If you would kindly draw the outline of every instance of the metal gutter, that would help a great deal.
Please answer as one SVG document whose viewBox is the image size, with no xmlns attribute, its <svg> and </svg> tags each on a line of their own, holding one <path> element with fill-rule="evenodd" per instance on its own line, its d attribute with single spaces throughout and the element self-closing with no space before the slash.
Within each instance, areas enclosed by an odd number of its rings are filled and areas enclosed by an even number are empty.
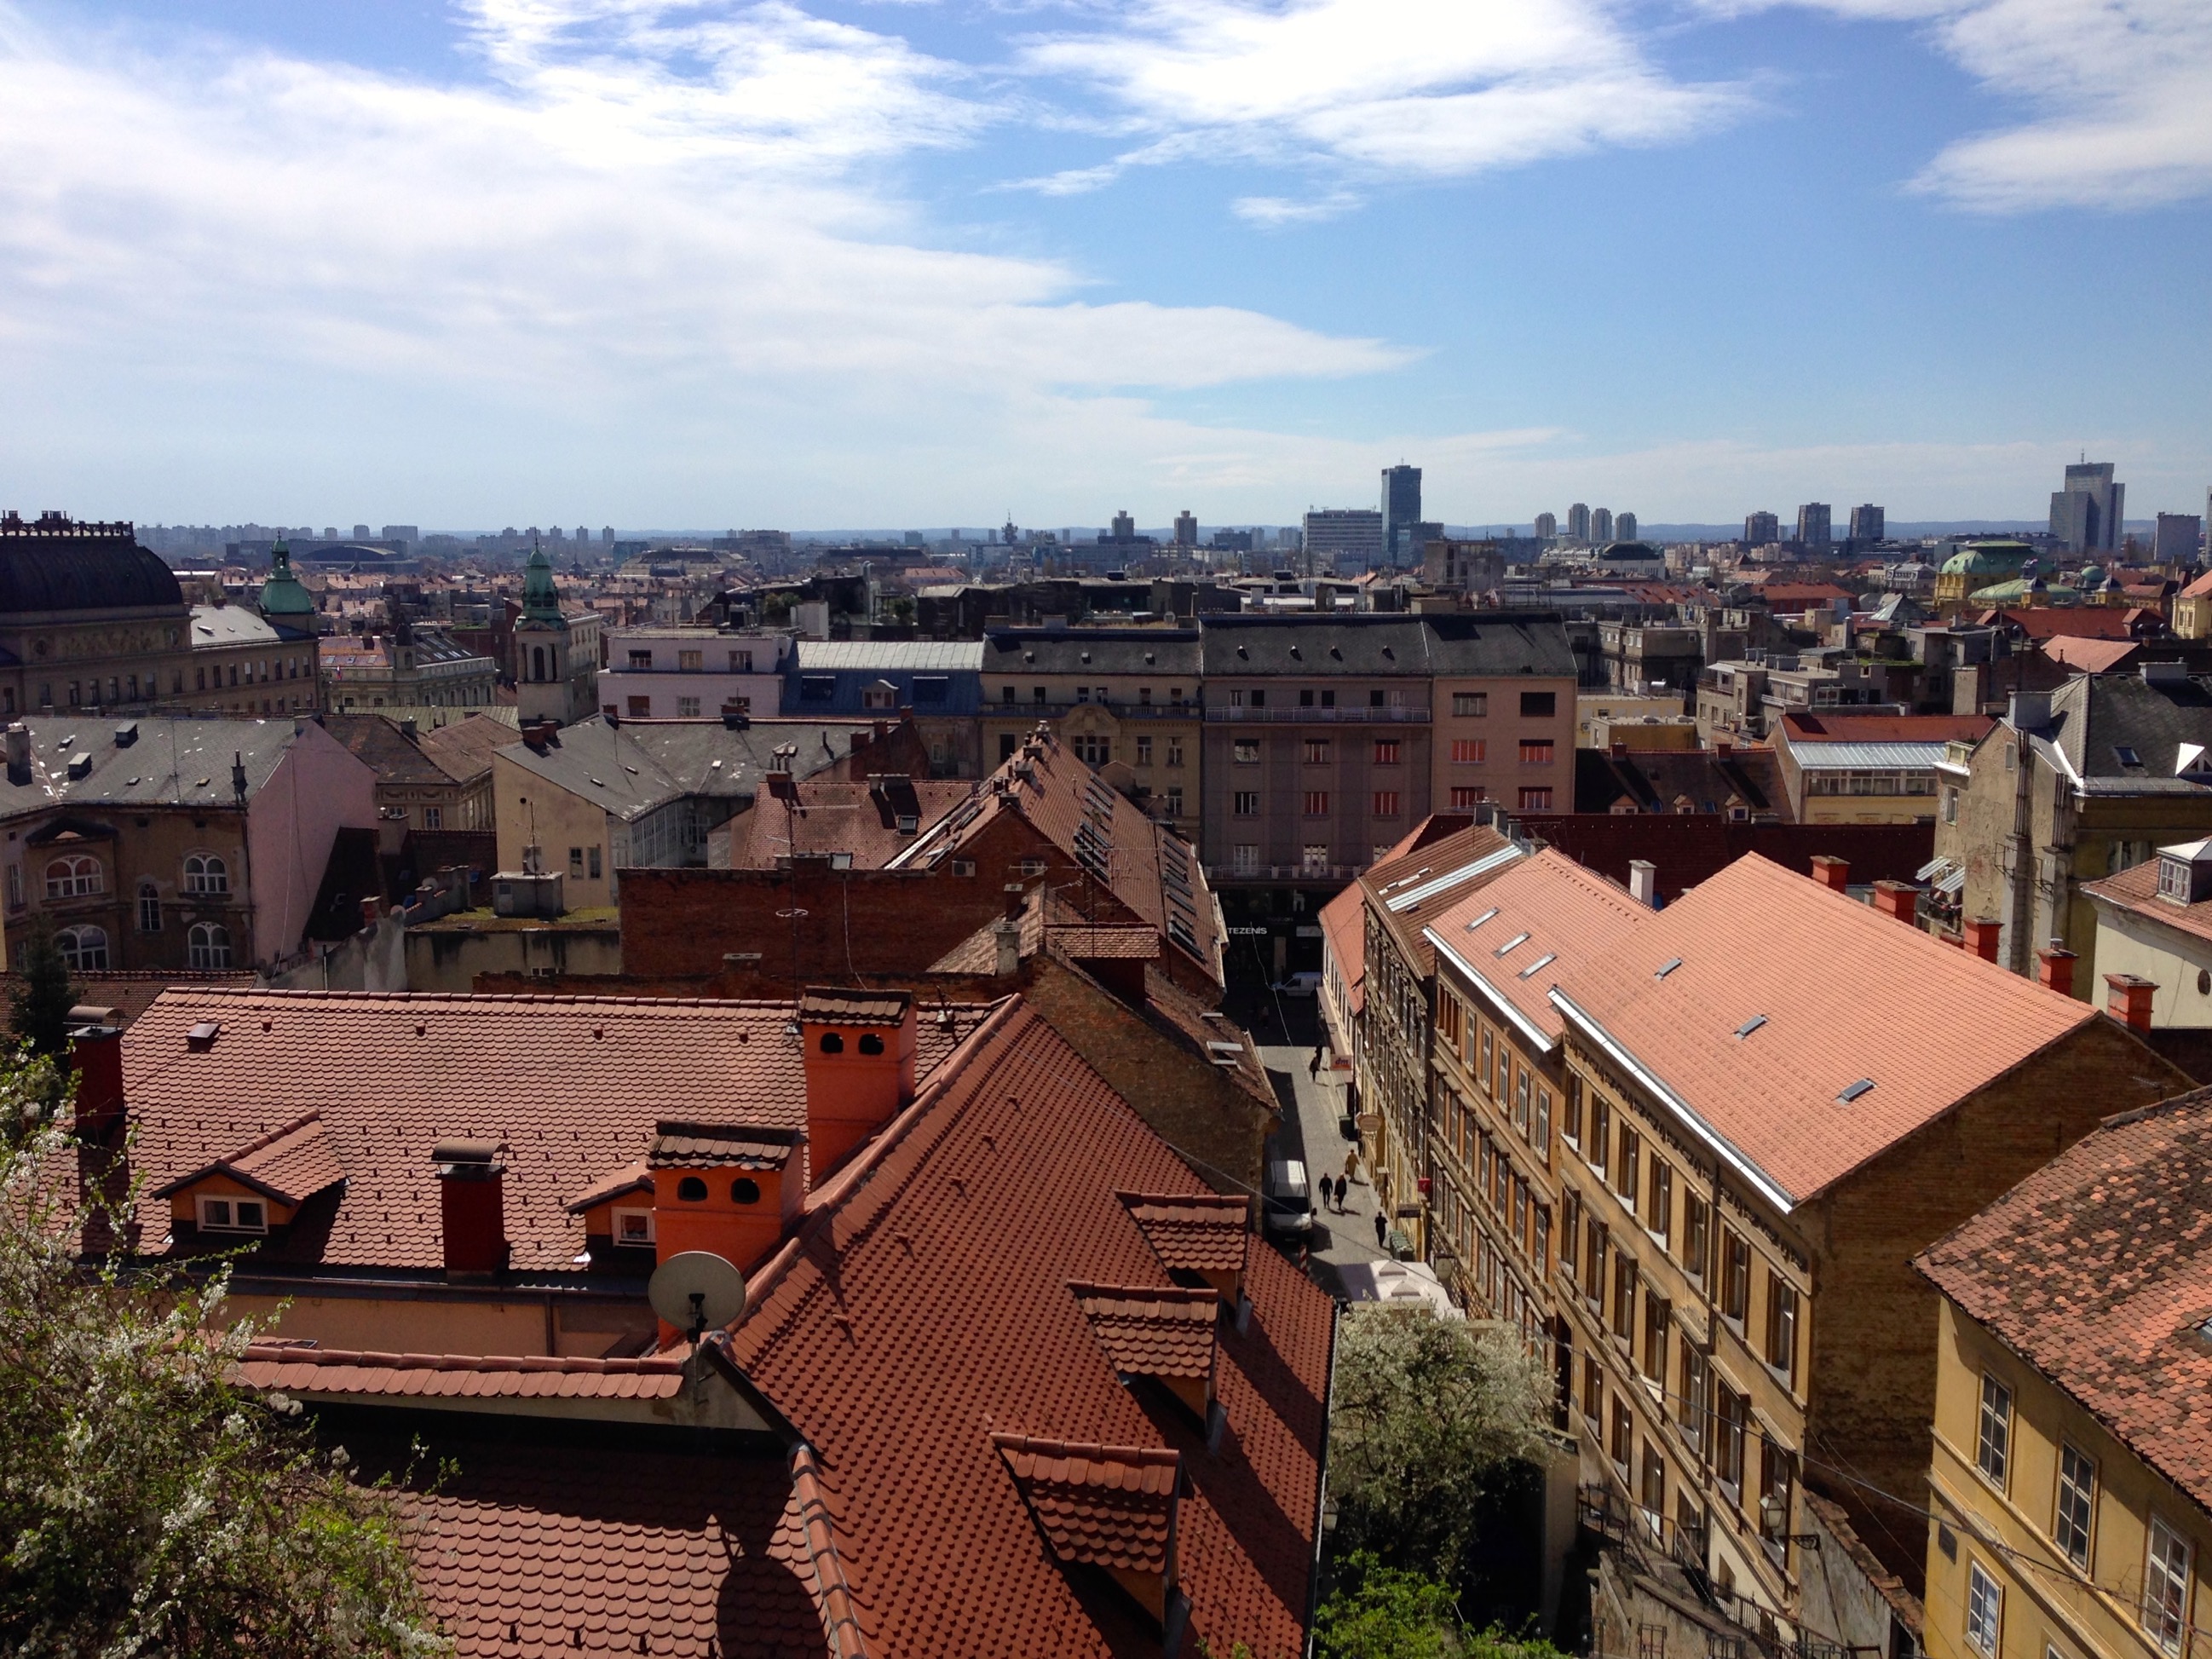
<svg viewBox="0 0 2212 1659">
<path fill-rule="evenodd" d="M 1547 1053 L 1557 1048 L 1561 1038 L 1541 1030 L 1480 973 L 1452 945 L 1431 929 L 1424 929 L 1424 937 L 1488 999 L 1504 1018 L 1508 1019 L 1540 1050 Z"/>
</svg>

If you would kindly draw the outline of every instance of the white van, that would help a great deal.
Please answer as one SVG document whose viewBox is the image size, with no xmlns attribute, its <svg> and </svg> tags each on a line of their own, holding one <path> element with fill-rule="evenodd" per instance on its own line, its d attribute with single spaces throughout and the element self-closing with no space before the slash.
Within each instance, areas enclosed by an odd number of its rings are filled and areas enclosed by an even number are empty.
<svg viewBox="0 0 2212 1659">
<path fill-rule="evenodd" d="M 1298 1159 L 1280 1159 L 1269 1163 L 1263 1190 L 1263 1224 L 1268 1231 L 1291 1236 L 1304 1235 L 1313 1225 L 1310 1189 L 1304 1164 Z"/>
</svg>

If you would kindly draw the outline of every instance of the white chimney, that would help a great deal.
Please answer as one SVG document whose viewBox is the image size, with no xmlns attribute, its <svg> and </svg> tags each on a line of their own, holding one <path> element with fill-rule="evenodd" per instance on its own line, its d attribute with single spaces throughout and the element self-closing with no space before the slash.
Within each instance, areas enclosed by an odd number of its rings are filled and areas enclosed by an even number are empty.
<svg viewBox="0 0 2212 1659">
<path fill-rule="evenodd" d="M 1629 890 L 1635 902 L 1648 908 L 1658 908 L 1656 866 L 1650 860 L 1632 859 L 1629 866 Z"/>
</svg>

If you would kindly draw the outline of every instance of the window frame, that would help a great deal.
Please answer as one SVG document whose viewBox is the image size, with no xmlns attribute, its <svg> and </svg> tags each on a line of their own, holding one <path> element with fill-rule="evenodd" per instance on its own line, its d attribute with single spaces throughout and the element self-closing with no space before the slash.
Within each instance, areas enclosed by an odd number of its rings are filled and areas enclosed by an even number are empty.
<svg viewBox="0 0 2212 1659">
<path fill-rule="evenodd" d="M 2062 1437 L 2055 1485 L 2052 1539 L 2063 1555 L 2084 1571 L 2090 1571 L 2094 1559 L 2096 1503 L 2100 1472 L 2095 1460 Z M 2076 1466 L 2086 1472 L 2086 1483 L 2076 1477 Z M 2079 1515 L 2071 1512 L 2078 1504 Z"/>
<path fill-rule="evenodd" d="M 614 1244 L 620 1247 L 636 1248 L 652 1247 L 657 1243 L 656 1211 L 650 1206 L 614 1207 L 611 1212 L 611 1237 Z M 625 1221 L 640 1218 L 644 1221 L 642 1237 L 629 1237 L 625 1234 Z"/>
<path fill-rule="evenodd" d="M 195 1219 L 198 1230 L 264 1237 L 270 1230 L 267 1200 L 231 1194 L 199 1194 L 195 1196 Z M 259 1224 L 250 1224 L 243 1219 L 240 1212 L 248 1207 L 258 1212 Z M 216 1206 L 221 1208 L 224 1218 L 219 1221 L 209 1218 Z"/>
<path fill-rule="evenodd" d="M 1980 1474 L 2001 1493 L 2007 1492 L 2010 1468 L 2010 1443 L 2014 1395 L 1992 1371 L 1983 1370 L 1976 1419 L 1977 1429 L 1974 1464 Z"/>
<path fill-rule="evenodd" d="M 2003 1585 L 1979 1561 L 1968 1558 L 1968 1590 L 1966 1606 L 1964 1634 L 1966 1648 L 1987 1659 L 1996 1659 L 2001 1645 L 2003 1595 Z"/>
<path fill-rule="evenodd" d="M 228 896 L 230 892 L 227 860 L 222 855 L 210 852 L 194 852 L 186 854 L 182 864 L 182 891 L 197 897 Z"/>
<path fill-rule="evenodd" d="M 2179 1656 L 2190 1631 L 2194 1572 L 2194 1544 L 2188 1535 L 2153 1510 L 2146 1528 L 2144 1566 L 2138 1620 L 2145 1634 L 2166 1653 Z M 2153 1618 L 2154 1573 L 2172 1593 Z M 2168 1554 L 2162 1556 L 2159 1547 L 2161 1534 L 2179 1549 L 2178 1567 Z"/>
<path fill-rule="evenodd" d="M 223 971 L 231 968 L 234 959 L 234 945 L 228 928 L 221 923 L 210 921 L 201 921 L 191 923 L 187 933 L 187 959 L 189 967 L 198 971 Z"/>
</svg>

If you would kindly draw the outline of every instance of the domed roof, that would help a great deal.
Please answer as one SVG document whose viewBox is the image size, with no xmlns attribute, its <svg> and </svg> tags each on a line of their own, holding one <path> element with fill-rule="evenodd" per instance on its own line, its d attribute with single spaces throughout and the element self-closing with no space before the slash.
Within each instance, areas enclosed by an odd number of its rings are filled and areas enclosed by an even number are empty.
<svg viewBox="0 0 2212 1659">
<path fill-rule="evenodd" d="M 1941 568 L 1942 574 L 1974 575 L 2015 575 L 2032 550 L 2027 544 L 2017 542 L 1986 542 L 1970 544 L 1945 561 Z"/>
<path fill-rule="evenodd" d="M 259 609 L 264 617 L 313 617 L 316 608 L 312 594 L 299 582 L 291 568 L 289 550 L 281 541 L 276 544 L 272 552 L 271 573 L 260 591 Z"/>
<path fill-rule="evenodd" d="M 1605 544 L 1597 556 L 1605 561 L 1626 560 L 1660 560 L 1664 556 L 1660 550 L 1649 544 L 1639 541 L 1616 541 Z"/>
<path fill-rule="evenodd" d="M 185 599 L 172 569 L 125 529 L 118 533 L 88 533 L 73 529 L 46 533 L 35 530 L 0 535 L 0 613 L 72 612 L 132 608 L 183 607 Z"/>
</svg>

